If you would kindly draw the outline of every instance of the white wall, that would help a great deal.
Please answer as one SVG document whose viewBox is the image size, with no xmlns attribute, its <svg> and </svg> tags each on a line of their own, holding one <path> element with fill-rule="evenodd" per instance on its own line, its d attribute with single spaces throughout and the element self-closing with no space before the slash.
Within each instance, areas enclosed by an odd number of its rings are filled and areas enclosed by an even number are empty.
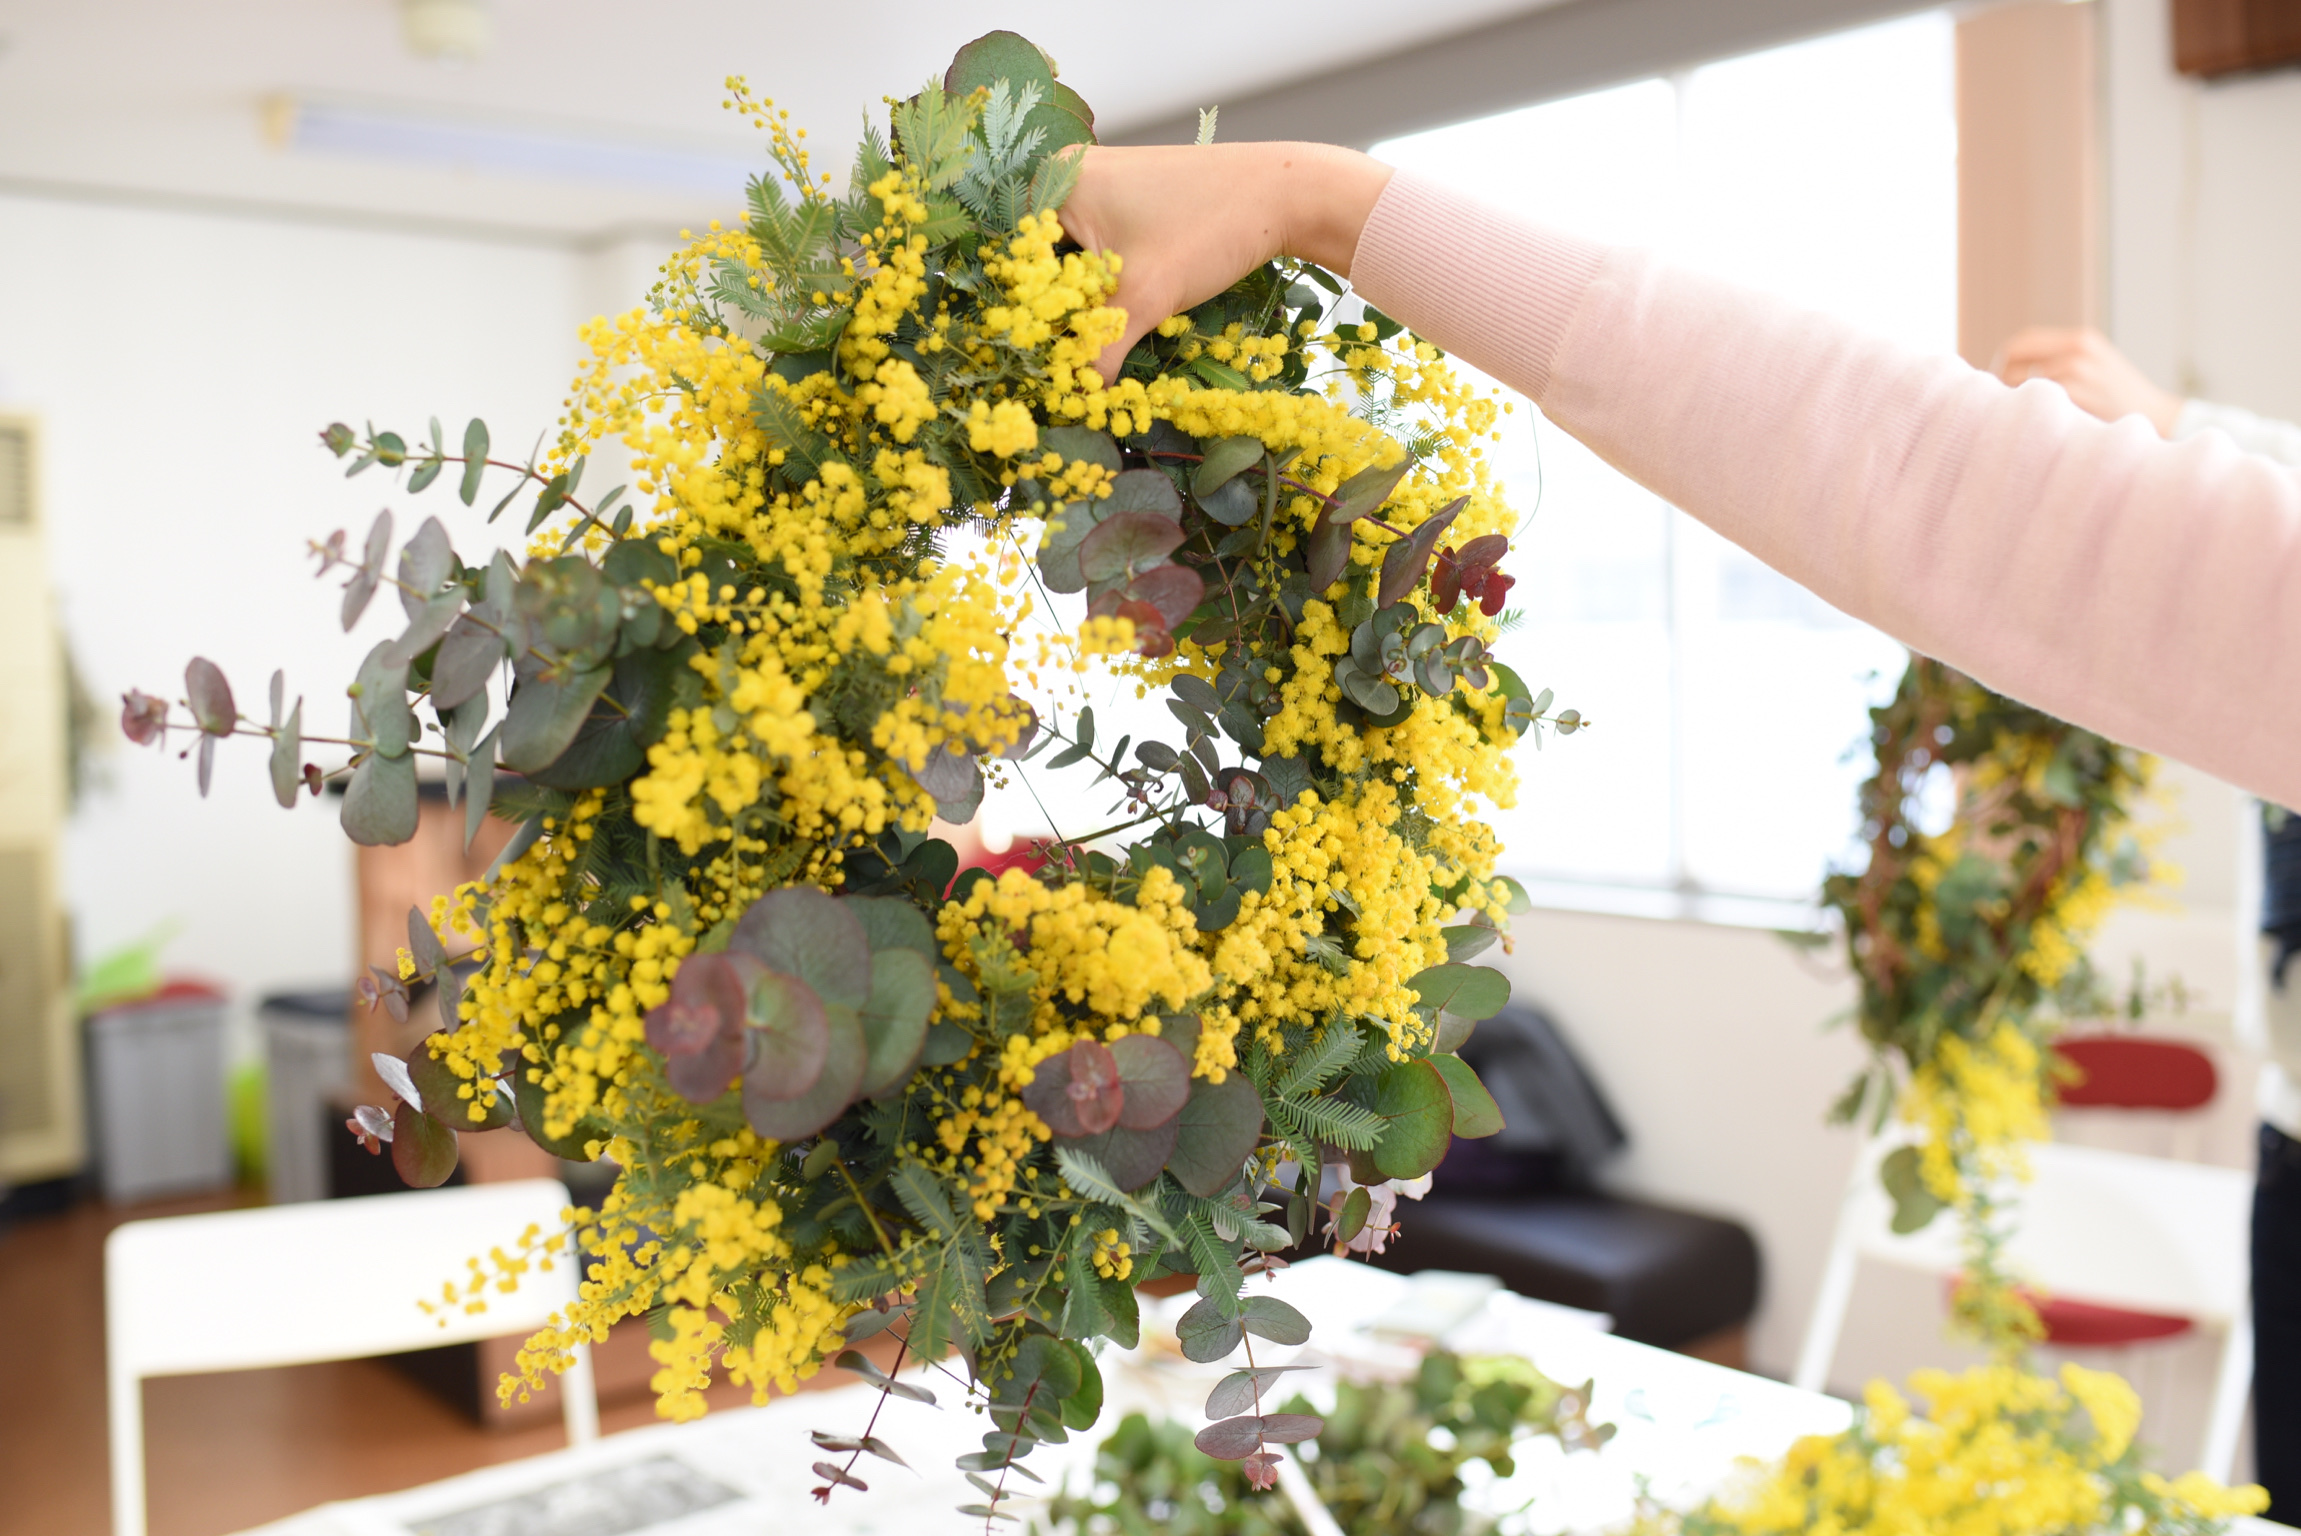
<svg viewBox="0 0 2301 1536">
<path fill-rule="evenodd" d="M 128 687 L 180 695 L 185 661 L 204 654 L 226 669 L 243 712 L 262 717 L 270 671 L 283 665 L 312 733 L 344 735 L 347 683 L 360 657 L 399 615 L 387 591 L 351 637 L 336 626 L 336 581 L 313 583 L 304 543 L 348 526 L 356 541 L 380 506 L 393 507 L 403 539 L 428 512 L 442 516 L 465 555 L 491 547 L 481 517 L 454 500 L 452 475 L 413 498 L 374 471 L 347 483 L 314 434 L 331 419 L 396 428 L 413 439 L 436 412 L 454 444 L 471 414 L 485 416 L 501 450 L 521 453 L 556 419 L 577 355 L 576 324 L 591 313 L 639 298 L 649 264 L 645 241 L 589 254 L 563 245 L 501 243 L 0 197 L 0 403 L 43 418 L 52 574 L 71 648 L 90 687 L 111 713 Z M 329 799 L 284 812 L 270 798 L 262 742 L 224 743 L 210 800 L 198 799 L 192 764 L 126 745 L 109 726 L 104 786 L 84 799 L 67 833 L 66 891 L 82 960 L 175 922 L 167 964 L 225 980 L 244 1007 L 267 989 L 345 983 L 352 961 L 351 857 Z M 510 514 L 495 532 L 516 539 Z"/>
</svg>

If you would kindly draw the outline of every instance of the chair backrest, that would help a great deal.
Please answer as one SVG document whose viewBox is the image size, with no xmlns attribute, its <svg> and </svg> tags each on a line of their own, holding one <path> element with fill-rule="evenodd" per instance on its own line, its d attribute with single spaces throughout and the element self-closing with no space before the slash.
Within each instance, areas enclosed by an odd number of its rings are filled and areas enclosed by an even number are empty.
<svg viewBox="0 0 2301 1536">
<path fill-rule="evenodd" d="M 2050 1142 L 2030 1149 L 2033 1178 L 2015 1193 L 2018 1215 L 2007 1258 L 2017 1274 L 2049 1294 L 2097 1304 L 2186 1317 L 2225 1328 L 2247 1302 L 2247 1236 L 2253 1192 L 2252 1175 L 2239 1170 Z M 1914 1235 L 1890 1232 L 1891 1203 L 1873 1173 L 1848 1200 L 1861 1256 L 1934 1273 L 1955 1274 L 1964 1263 L 1956 1223 L 1945 1214 Z"/>
<path fill-rule="evenodd" d="M 2209 1054 L 2186 1041 L 2124 1034 L 2065 1036 L 2054 1043 L 2055 1052 L 2083 1072 L 2083 1080 L 2060 1088 L 2059 1101 L 2064 1106 L 2187 1111 L 2204 1108 L 2217 1096 L 2218 1074 Z"/>
<path fill-rule="evenodd" d="M 2189 1318 L 2224 1332 L 2223 1355 L 2205 1440 L 2204 1467 L 2219 1477 L 2232 1471 L 2251 1363 L 2248 1244 L 2253 1178 L 2241 1170 L 2050 1142 L 2029 1149 L 2033 1178 L 2018 1191 L 2019 1215 L 2006 1257 L 2016 1274 L 2050 1295 L 2110 1307 Z M 1957 1222 L 1942 1215 L 1916 1233 L 1899 1236 L 1890 1230 L 1892 1204 L 1880 1185 L 1878 1166 L 1905 1138 L 1890 1135 L 1869 1142 L 1850 1175 L 1823 1282 L 1793 1380 L 1812 1391 L 1822 1389 L 1846 1312 L 1858 1258 L 1867 1258 L 1935 1274 L 1956 1274 L 1964 1262 Z"/>
<path fill-rule="evenodd" d="M 107 1372 L 111 1398 L 115 1532 L 137 1536 L 144 1530 L 140 1382 L 146 1377 L 357 1358 L 535 1329 L 576 1296 L 581 1261 L 562 1254 L 546 1272 L 537 1263 L 509 1295 L 488 1287 L 484 1312 L 438 1306 L 444 1282 L 466 1278 L 469 1259 L 515 1249 L 531 1224 L 548 1233 L 560 1227 L 569 1194 L 557 1180 L 538 1179 L 129 1222 L 112 1231 L 106 1243 Z M 561 1382 L 571 1442 L 597 1436 L 596 1402 L 586 1350 Z"/>
</svg>

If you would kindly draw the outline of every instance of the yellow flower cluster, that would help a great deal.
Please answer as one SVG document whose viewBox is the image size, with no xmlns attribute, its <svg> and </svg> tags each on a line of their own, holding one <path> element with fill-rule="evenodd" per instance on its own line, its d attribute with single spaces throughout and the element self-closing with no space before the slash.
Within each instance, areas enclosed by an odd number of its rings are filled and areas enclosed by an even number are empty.
<svg viewBox="0 0 2301 1536">
<path fill-rule="evenodd" d="M 1978 1044 L 1952 1034 L 1941 1041 L 1933 1058 L 1914 1071 L 1901 1105 L 1902 1118 L 1925 1133 L 1920 1162 L 1928 1186 L 1945 1204 L 1957 1202 L 1969 1177 L 1989 1179 L 2026 1176 L 2025 1143 L 2043 1139 L 2050 1133 L 2044 1096 L 2046 1076 L 2042 1051 L 2029 1035 L 2011 1022 L 2004 1022 Z"/>
<path fill-rule="evenodd" d="M 1094 1246 L 1091 1253 L 1091 1262 L 1097 1274 L 1105 1279 L 1122 1281 L 1131 1277 L 1133 1270 L 1130 1245 L 1120 1239 L 1120 1235 L 1116 1228 L 1106 1228 L 1096 1234 Z"/>
<path fill-rule="evenodd" d="M 1870 1384 L 1856 1427 L 1841 1435 L 1804 1438 L 1752 1487 L 1687 1519 L 1687 1529 L 1764 1536 L 2044 1536 L 2052 1533 L 2160 1528 L 2140 1523 L 2144 1499 L 2164 1505 L 2159 1517 L 2191 1522 L 2259 1511 L 2267 1501 L 2259 1487 L 2223 1488 L 2196 1473 L 2173 1482 L 2135 1470 L 2126 1458 L 2141 1410 L 2131 1387 L 2115 1376 L 2065 1364 L 2058 1382 L 2001 1363 L 1953 1373 L 1930 1369 L 1912 1375 L 1911 1390 L 1926 1406 L 1922 1415 L 1886 1382 Z"/>
</svg>

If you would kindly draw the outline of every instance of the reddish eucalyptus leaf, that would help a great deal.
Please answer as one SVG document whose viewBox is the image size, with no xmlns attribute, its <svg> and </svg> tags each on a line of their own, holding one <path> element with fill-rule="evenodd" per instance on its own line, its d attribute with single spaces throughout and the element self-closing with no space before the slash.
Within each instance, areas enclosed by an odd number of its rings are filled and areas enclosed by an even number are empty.
<svg viewBox="0 0 2301 1536">
<path fill-rule="evenodd" d="M 169 707 L 165 700 L 133 690 L 123 695 L 121 722 L 123 733 L 136 745 L 148 745 L 164 737 Z"/>
<path fill-rule="evenodd" d="M 405 1184 L 415 1188 L 431 1188 L 444 1184 L 458 1163 L 458 1148 L 456 1134 L 436 1118 L 403 1101 L 395 1111 L 391 1143 L 393 1164 Z"/>
<path fill-rule="evenodd" d="M 1240 1460 L 1260 1449 L 1264 1440 L 1261 1417 L 1247 1415 L 1220 1420 L 1205 1427 L 1194 1438 L 1194 1444 L 1202 1453 L 1219 1460 Z"/>
<path fill-rule="evenodd" d="M 1438 554 L 1431 578 L 1431 588 L 1434 611 L 1443 614 L 1450 613 L 1459 602 L 1462 591 L 1462 572 L 1454 552 L 1450 548 Z"/>
<path fill-rule="evenodd" d="M 1467 505 L 1467 496 L 1458 499 L 1419 525 L 1405 538 L 1394 543 L 1385 553 L 1381 568 L 1377 599 L 1377 607 L 1387 607 L 1403 599 L 1422 579 L 1440 537 Z"/>
<path fill-rule="evenodd" d="M 1322 596 L 1343 574 L 1348 565 L 1352 539 L 1349 522 L 1337 522 L 1323 516 L 1312 530 L 1307 541 L 1306 559 L 1310 588 Z"/>
<path fill-rule="evenodd" d="M 1210 1418 L 1224 1418 L 1253 1411 L 1261 1398 L 1274 1392 L 1286 1374 L 1313 1368 L 1303 1365 L 1244 1368 L 1222 1379 L 1210 1394 L 1204 1410 Z"/>
<path fill-rule="evenodd" d="M 1116 1124 L 1126 1130 L 1147 1130 L 1171 1122 L 1189 1099 L 1190 1090 L 1190 1067 L 1176 1048 L 1159 1037 L 1138 1034 L 1125 1037 L 1108 1047 L 1124 1092 Z"/>
<path fill-rule="evenodd" d="M 188 664 L 185 677 L 188 703 L 195 720 L 203 732 L 213 735 L 229 734 L 238 718 L 231 689 L 221 670 L 207 659 L 196 657 Z"/>
<path fill-rule="evenodd" d="M 1173 637 L 1160 610 L 1146 602 L 1129 600 L 1120 604 L 1117 616 L 1129 619 L 1136 627 L 1137 653 L 1150 660 L 1170 654 L 1174 648 Z"/>
<path fill-rule="evenodd" d="M 1060 1137 L 1073 1138 L 1096 1136 L 1112 1129 L 1119 1121 L 1125 1097 L 1117 1062 L 1111 1050 L 1092 1040 L 1079 1040 L 1065 1053 L 1041 1061 L 1032 1082 L 1023 1091 L 1024 1102 Z"/>
<path fill-rule="evenodd" d="M 647 1043 L 666 1057 L 687 1056 L 703 1051 L 724 1028 L 743 1021 L 748 1007 L 744 982 L 725 954 L 699 953 L 686 957 L 673 979 L 670 998 L 645 1017 Z"/>
<path fill-rule="evenodd" d="M 1160 627 L 1170 630 L 1183 622 L 1205 598 L 1204 578 L 1187 566 L 1163 565 L 1137 574 L 1126 588 L 1126 599 L 1153 607 L 1161 616 Z"/>
<path fill-rule="evenodd" d="M 1493 567 L 1508 552 L 1508 539 L 1502 534 L 1487 534 L 1471 540 L 1464 545 L 1456 557 L 1458 563 L 1466 569 Z"/>
<path fill-rule="evenodd" d="M 1241 1467 L 1250 1487 L 1258 1491 L 1268 1491 L 1277 1485 L 1279 1456 L 1272 1452 L 1259 1452 L 1242 1459 Z"/>
<path fill-rule="evenodd" d="M 1283 1444 L 1299 1443 L 1315 1438 L 1324 1427 L 1324 1420 L 1317 1415 L 1294 1414 L 1263 1415 L 1261 1422 L 1263 1436 L 1266 1441 Z"/>
<path fill-rule="evenodd" d="M 814 1088 L 823 1074 L 831 1044 L 828 1017 L 818 994 L 802 980 L 760 967 L 749 974 L 748 1016 L 752 1023 L 741 1065 L 745 1078 L 747 1100 L 780 1102 L 798 1099 Z"/>
<path fill-rule="evenodd" d="M 1185 535 L 1180 523 L 1171 517 L 1148 511 L 1121 511 L 1101 522 L 1079 543 L 1080 570 L 1089 582 L 1111 580 L 1135 571 L 1146 570 L 1163 561 L 1183 542 Z"/>
<path fill-rule="evenodd" d="M 1490 617 L 1498 615 L 1504 607 L 1508 591 L 1514 584 L 1515 578 L 1499 572 L 1494 572 L 1484 581 L 1480 605 L 1482 613 Z"/>
</svg>

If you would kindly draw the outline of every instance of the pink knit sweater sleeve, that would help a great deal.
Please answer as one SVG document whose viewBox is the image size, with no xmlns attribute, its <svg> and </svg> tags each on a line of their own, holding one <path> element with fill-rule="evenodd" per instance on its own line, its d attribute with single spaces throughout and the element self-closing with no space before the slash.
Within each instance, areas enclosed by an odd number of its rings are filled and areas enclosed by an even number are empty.
<svg viewBox="0 0 2301 1536">
<path fill-rule="evenodd" d="M 1548 417 L 1622 471 L 1840 608 L 2016 697 L 2113 738 L 2188 762 L 2282 804 L 2301 807 L 2301 475 L 2239 451 L 2218 434 L 2167 444 L 2137 420 L 2102 425 L 2042 382 L 2011 390 L 1956 359 L 1912 353 L 1831 319 L 1655 260 L 1530 225 L 1402 172 L 1383 194 L 1360 238 L 1352 273 L 1358 291 L 1425 337 L 1530 396 Z"/>
</svg>

